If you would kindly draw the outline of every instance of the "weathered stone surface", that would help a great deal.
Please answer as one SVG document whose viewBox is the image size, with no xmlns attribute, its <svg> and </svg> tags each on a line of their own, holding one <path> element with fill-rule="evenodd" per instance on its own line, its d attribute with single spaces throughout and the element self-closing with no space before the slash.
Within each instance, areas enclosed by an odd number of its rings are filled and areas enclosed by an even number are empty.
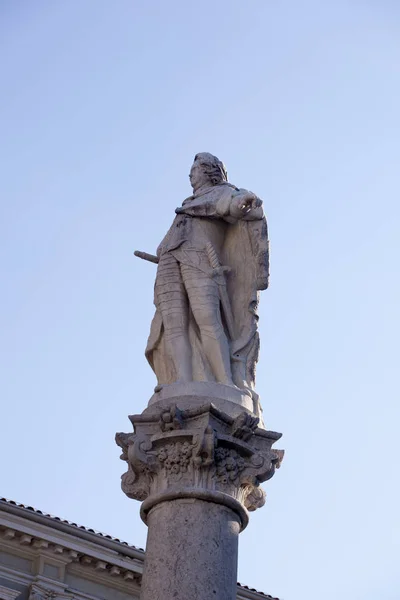
<svg viewBox="0 0 400 600">
<path fill-rule="evenodd" d="M 181 410 L 175 404 L 168 408 L 129 417 L 135 429 L 133 434 L 119 433 L 116 437 L 117 444 L 124 450 L 120 457 L 128 463 L 128 471 L 122 477 L 122 489 L 129 497 L 143 501 L 141 514 L 144 521 L 153 506 L 168 499 L 181 498 L 199 498 L 225 505 L 236 511 L 240 518 L 242 527 L 247 525 L 247 510 L 254 510 L 264 504 L 264 495 L 259 487 L 260 483 L 272 477 L 282 458 L 284 452 L 272 449 L 272 444 L 280 438 L 281 434 L 258 428 L 258 418 L 243 410 L 235 419 L 218 409 L 212 404 L 208 403 L 200 407 Z"/>
<path fill-rule="evenodd" d="M 228 183 L 226 169 L 218 158 L 208 153 L 198 153 L 189 174 L 194 193 L 176 210 L 175 220 L 158 248 L 156 257 L 139 251 L 134 254 L 158 264 L 155 286 L 155 303 L 156 309 L 145 354 L 158 379 L 157 392 L 165 385 L 198 381 L 217 382 L 246 391 L 252 400 L 252 412 L 259 415 L 259 398 L 255 390 L 255 371 L 259 353 L 258 314 L 259 291 L 268 288 L 269 264 L 268 231 L 261 200 L 253 193 Z"/>
<path fill-rule="evenodd" d="M 169 599 L 180 600 L 233 600 L 236 596 L 238 537 L 240 529 L 240 519 L 233 510 L 224 506 L 201 500 L 187 498 L 162 502 L 152 509 L 148 516 L 149 529 L 141 594 L 143 600 Z"/>
<path fill-rule="evenodd" d="M 253 413 L 253 402 L 251 394 L 234 386 L 230 386 L 211 382 L 187 382 L 183 383 L 176 383 L 164 386 L 159 392 L 154 394 L 150 399 L 147 411 L 157 409 L 167 408 L 175 403 L 182 410 L 189 407 L 196 408 L 203 406 L 207 403 L 212 403 L 224 412 L 231 416 L 236 417 L 245 410 Z"/>
</svg>

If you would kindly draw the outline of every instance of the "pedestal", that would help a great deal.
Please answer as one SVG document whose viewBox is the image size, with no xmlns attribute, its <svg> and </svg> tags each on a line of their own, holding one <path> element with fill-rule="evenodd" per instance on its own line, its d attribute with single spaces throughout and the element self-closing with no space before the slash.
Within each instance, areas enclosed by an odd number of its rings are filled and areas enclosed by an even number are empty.
<svg viewBox="0 0 400 600">
<path fill-rule="evenodd" d="M 128 470 L 122 477 L 122 489 L 131 498 L 142 501 L 141 516 L 149 528 L 142 585 L 141 600 L 235 600 L 236 588 L 238 534 L 248 525 L 248 512 L 261 507 L 265 501 L 265 494 L 259 484 L 272 477 L 283 457 L 283 451 L 272 449 L 272 445 L 282 435 L 258 427 L 259 419 L 237 402 L 228 401 L 224 389 L 224 397 L 210 402 L 203 396 L 190 398 L 190 394 L 176 395 L 151 404 L 142 414 L 129 417 L 134 427 L 133 434 L 118 433 L 115 439 L 123 451 L 121 458 L 127 462 Z M 219 400 L 224 410 L 218 407 Z"/>
</svg>

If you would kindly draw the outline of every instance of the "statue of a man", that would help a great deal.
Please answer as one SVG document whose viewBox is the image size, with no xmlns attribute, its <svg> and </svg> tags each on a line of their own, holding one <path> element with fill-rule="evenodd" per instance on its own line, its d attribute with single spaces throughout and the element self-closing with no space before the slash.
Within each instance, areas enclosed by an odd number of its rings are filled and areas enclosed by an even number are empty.
<svg viewBox="0 0 400 600">
<path fill-rule="evenodd" d="M 218 158 L 208 153 L 199 153 L 195 157 L 189 176 L 194 193 L 175 211 L 177 215 L 157 251 L 158 267 L 155 285 L 155 303 L 156 309 L 146 350 L 146 356 L 157 376 L 159 386 L 177 382 L 212 381 L 240 388 L 254 395 L 255 367 L 258 359 L 259 345 L 257 322 L 258 290 L 267 289 L 269 263 L 267 225 L 260 199 L 252 193 L 228 183 L 226 169 Z"/>
</svg>

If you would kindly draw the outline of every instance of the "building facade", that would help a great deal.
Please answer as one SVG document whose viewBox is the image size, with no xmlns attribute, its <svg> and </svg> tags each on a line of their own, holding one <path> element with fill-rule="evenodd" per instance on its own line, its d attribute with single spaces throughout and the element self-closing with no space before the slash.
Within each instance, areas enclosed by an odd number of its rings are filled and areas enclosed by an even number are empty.
<svg viewBox="0 0 400 600">
<path fill-rule="evenodd" d="M 0 503 L 0 600 L 139 600 L 144 557 L 144 551 L 112 537 L 44 513 L 38 510 L 1 498 Z M 238 583 L 237 590 L 237 600 L 279 600 Z"/>
</svg>

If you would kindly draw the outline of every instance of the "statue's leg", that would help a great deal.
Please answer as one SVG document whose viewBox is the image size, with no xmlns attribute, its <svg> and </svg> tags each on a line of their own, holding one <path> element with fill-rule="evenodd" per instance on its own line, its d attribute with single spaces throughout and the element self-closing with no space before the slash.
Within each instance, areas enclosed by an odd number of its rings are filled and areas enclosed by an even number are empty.
<svg viewBox="0 0 400 600">
<path fill-rule="evenodd" d="M 155 288 L 155 303 L 161 313 L 164 327 L 165 343 L 166 350 L 173 363 L 175 371 L 175 381 L 192 381 L 192 354 L 188 336 L 188 300 L 182 280 L 179 264 L 171 254 L 165 253 L 160 259 L 158 267 Z"/>
<path fill-rule="evenodd" d="M 204 352 L 217 382 L 233 386 L 231 370 L 229 343 L 222 324 L 221 318 L 220 299 L 218 287 L 215 281 L 206 274 L 193 266 L 182 264 L 181 268 L 182 276 L 189 300 L 191 311 L 200 331 L 201 340 Z"/>
</svg>

